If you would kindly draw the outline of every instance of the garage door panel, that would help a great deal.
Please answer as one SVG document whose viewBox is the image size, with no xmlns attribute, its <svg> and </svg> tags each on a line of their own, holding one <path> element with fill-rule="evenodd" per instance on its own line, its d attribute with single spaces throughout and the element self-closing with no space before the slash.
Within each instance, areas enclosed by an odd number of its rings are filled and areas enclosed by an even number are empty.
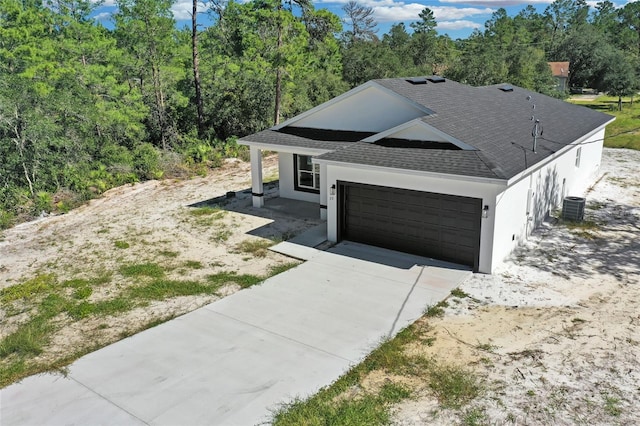
<svg viewBox="0 0 640 426">
<path fill-rule="evenodd" d="M 347 239 L 364 243 L 469 265 L 477 269 L 479 256 L 481 203 L 480 199 L 454 196 L 436 193 L 341 182 L 339 190 L 342 194 L 341 215 L 341 238 Z"/>
</svg>

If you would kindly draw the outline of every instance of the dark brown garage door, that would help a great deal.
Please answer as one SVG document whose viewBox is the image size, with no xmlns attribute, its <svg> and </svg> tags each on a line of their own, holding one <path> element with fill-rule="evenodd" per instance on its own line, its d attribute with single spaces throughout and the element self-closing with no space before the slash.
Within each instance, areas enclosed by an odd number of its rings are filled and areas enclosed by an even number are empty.
<svg viewBox="0 0 640 426">
<path fill-rule="evenodd" d="M 339 219 L 340 239 L 344 239 L 471 266 L 478 270 L 482 203 L 481 199 L 426 192 L 344 182 L 339 182 Z"/>
</svg>

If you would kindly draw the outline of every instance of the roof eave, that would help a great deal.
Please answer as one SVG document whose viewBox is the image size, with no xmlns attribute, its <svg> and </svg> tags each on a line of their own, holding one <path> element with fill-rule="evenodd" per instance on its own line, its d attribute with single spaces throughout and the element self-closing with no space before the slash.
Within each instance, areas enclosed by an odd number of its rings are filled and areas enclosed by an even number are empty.
<svg viewBox="0 0 640 426">
<path fill-rule="evenodd" d="M 612 116 L 611 119 L 590 132 L 584 135 L 580 138 L 564 147 L 528 168 L 508 179 L 508 185 L 510 186 L 514 184 L 550 163 L 558 158 L 574 147 L 580 145 L 593 135 L 605 129 L 607 125 L 615 121 L 616 117 Z"/>
<path fill-rule="evenodd" d="M 285 153 L 291 153 L 303 155 L 321 155 L 334 151 L 334 149 L 320 148 L 314 148 L 290 145 L 281 145 L 270 143 L 250 141 L 240 139 L 236 142 L 241 145 L 252 147 L 260 149 Z"/>
<path fill-rule="evenodd" d="M 444 173 L 423 171 L 410 169 L 401 169 L 389 167 L 363 164 L 330 160 L 316 158 L 312 158 L 313 163 L 343 167 L 348 167 L 352 169 L 373 170 L 409 175 L 447 179 L 452 179 L 467 182 L 472 182 L 496 185 L 504 187 L 508 186 L 507 180 L 505 179 L 481 177 L 476 176 L 460 175 Z"/>
</svg>

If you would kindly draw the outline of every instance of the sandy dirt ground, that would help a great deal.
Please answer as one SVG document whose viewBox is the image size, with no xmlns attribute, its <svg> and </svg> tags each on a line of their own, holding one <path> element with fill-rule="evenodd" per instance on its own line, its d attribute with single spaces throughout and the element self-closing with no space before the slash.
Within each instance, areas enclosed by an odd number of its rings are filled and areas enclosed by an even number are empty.
<svg viewBox="0 0 640 426">
<path fill-rule="evenodd" d="M 601 178 L 587 195 L 586 226 L 571 228 L 553 219 L 537 230 L 495 275 L 476 274 L 460 287 L 470 297 L 450 297 L 443 319 L 425 318 L 418 321 L 434 337 L 433 344 L 409 348 L 432 357 L 464 366 L 482 377 L 486 390 L 463 410 L 443 410 L 424 385 L 415 397 L 393 408 L 397 425 L 504 424 L 532 425 L 567 424 L 610 424 L 631 425 L 640 424 L 640 238 L 640 152 L 624 150 L 605 150 Z M 284 239 L 320 222 L 316 219 L 285 217 L 274 210 L 250 208 L 250 195 L 243 191 L 250 186 L 249 164 L 231 160 L 207 177 L 178 181 L 153 181 L 116 188 L 73 212 L 17 226 L 0 234 L 0 289 L 41 274 L 54 273 L 59 280 L 108 274 L 129 263 L 156 262 L 171 266 L 172 277 L 199 279 L 216 272 L 228 271 L 264 275 L 274 265 L 291 262 L 290 258 L 269 252 L 263 258 L 237 252 L 238 243 L 248 239 Z M 155 302 L 117 317 L 76 321 L 65 324 L 42 356 L 44 361 L 57 359 L 82 347 L 105 344 L 152 321 L 188 312 L 238 289 L 230 285 L 221 295 L 179 297 Z M 227 191 L 240 191 L 212 223 L 207 216 L 193 216 L 190 211 L 208 200 L 225 195 Z M 92 294 L 92 299 L 106 298 L 132 283 L 116 273 L 111 281 Z M 11 332 L 28 314 L 7 317 L 0 309 L 1 337 Z M 277 177 L 276 157 L 265 159 L 265 177 Z M 182 267 L 190 262 L 203 265 L 196 269 Z M 266 195 L 274 195 L 275 186 L 271 186 Z M 472 413 L 479 422 L 471 423 Z"/>
<path fill-rule="evenodd" d="M 95 287 L 89 301 L 105 300 L 137 283 L 117 273 L 124 264 L 157 263 L 168 270 L 169 279 L 206 280 L 207 275 L 223 272 L 264 276 L 275 266 L 295 262 L 291 258 L 263 249 L 259 256 L 240 251 L 237 246 L 246 240 L 280 241 L 320 223 L 319 217 L 292 217 L 272 209 L 256 209 L 251 207 L 249 163 L 231 159 L 207 176 L 184 180 L 151 181 L 115 188 L 67 214 L 48 217 L 19 225 L 0 234 L 0 289 L 46 274 L 53 274 L 58 281 L 81 278 L 88 279 L 102 275 L 111 276 L 109 282 Z M 73 322 L 59 317 L 60 329 L 38 361 L 50 362 L 85 348 L 98 347 L 136 331 L 148 324 L 188 312 L 238 290 L 238 285 L 229 285 L 216 295 L 176 297 L 151 303 L 118 316 L 106 318 L 88 318 Z M 10 334 L 34 312 L 28 310 L 19 315 L 10 315 L 0 306 L 0 338 Z M 277 156 L 264 158 L 264 180 L 278 179 Z M 219 197 L 226 203 L 218 213 L 201 215 L 192 214 L 199 207 L 213 205 L 213 200 Z M 277 195 L 277 184 L 265 185 L 266 199 Z M 226 202 L 227 191 L 235 192 L 235 197 Z"/>
<path fill-rule="evenodd" d="M 476 274 L 460 287 L 469 297 L 450 297 L 443 319 L 424 318 L 419 321 L 434 339 L 433 345 L 410 348 L 427 356 L 466 367 L 480 376 L 485 384 L 485 392 L 462 411 L 441 409 L 426 388 L 418 396 L 395 407 L 394 416 L 397 425 L 503 424 L 526 425 L 640 425 L 640 151 L 606 149 L 601 168 L 601 178 L 586 194 L 585 226 L 571 228 L 552 218 L 535 232 L 495 275 Z"/>
</svg>

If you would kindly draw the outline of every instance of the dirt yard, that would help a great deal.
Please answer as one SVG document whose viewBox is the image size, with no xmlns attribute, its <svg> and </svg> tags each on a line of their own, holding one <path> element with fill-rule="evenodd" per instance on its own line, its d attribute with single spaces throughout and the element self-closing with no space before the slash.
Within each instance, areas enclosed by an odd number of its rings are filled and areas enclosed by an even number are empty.
<svg viewBox="0 0 640 426">
<path fill-rule="evenodd" d="M 477 274 L 459 288 L 469 296 L 450 297 L 443 319 L 424 318 L 420 321 L 434 339 L 432 346 L 419 346 L 411 350 L 464 366 L 477 373 L 485 383 L 485 392 L 462 410 L 443 410 L 426 389 L 415 398 L 394 408 L 396 425 L 504 424 L 527 425 L 638 425 L 640 421 L 640 151 L 606 149 L 601 168 L 602 176 L 587 194 L 587 207 L 584 226 L 569 227 L 553 219 L 535 232 L 498 273 L 490 276 Z"/>
<path fill-rule="evenodd" d="M 640 423 L 640 240 L 640 151 L 606 150 L 602 166 L 602 177 L 589 192 L 585 224 L 572 228 L 553 220 L 538 230 L 498 273 L 490 276 L 478 274 L 462 285 L 460 297 L 450 297 L 443 318 L 423 318 L 418 323 L 432 335 L 431 343 L 407 349 L 469 368 L 484 380 L 485 392 L 462 410 L 442 409 L 426 387 L 413 398 L 393 408 L 397 425 L 449 424 L 611 424 L 630 425 Z M 102 277 L 87 301 L 98 303 L 137 285 L 136 279 L 123 275 L 123 266 L 158 264 L 171 279 L 205 280 L 213 273 L 266 275 L 273 266 L 289 263 L 292 259 L 264 250 L 242 250 L 244 242 L 280 241 L 320 222 L 314 218 L 291 219 L 273 210 L 250 208 L 250 195 L 242 191 L 250 186 L 249 164 L 232 160 L 207 177 L 181 181 L 154 181 L 117 188 L 71 213 L 17 226 L 0 234 L 0 288 L 15 287 L 38 277 L 55 276 L 55 282 Z M 52 365 L 70 355 L 107 344 L 157 321 L 184 313 L 238 290 L 238 285 L 230 284 L 211 294 L 153 298 L 116 315 L 89 315 L 73 321 L 64 312 L 51 319 L 54 332 L 40 354 L 26 361 Z M 6 338 L 31 320 L 44 305 L 17 306 L 15 301 L 0 308 L 0 338 Z M 203 211 L 209 200 L 226 195 L 227 191 L 239 191 L 221 210 Z M 265 178 L 277 178 L 277 161 L 274 156 L 265 161 Z M 78 295 L 66 287 L 60 289 L 69 304 Z M 40 291 L 38 286 L 31 284 L 32 291 Z"/>
<path fill-rule="evenodd" d="M 54 366 L 64 360 L 112 342 L 160 321 L 191 311 L 242 288 L 231 280 L 221 288 L 207 291 L 208 279 L 212 274 L 245 275 L 264 278 L 275 267 L 296 262 L 291 258 L 271 252 L 266 247 L 319 223 L 319 217 L 293 218 L 271 209 L 254 209 L 250 203 L 250 164 L 237 160 L 230 160 L 207 176 L 184 180 L 151 181 L 115 188 L 87 204 L 64 215 L 48 217 L 19 225 L 0 234 L 0 288 L 22 288 L 16 294 L 3 291 L 0 307 L 0 340 L 11 335 L 13 349 L 0 349 L 10 355 L 0 358 L 0 369 L 9 370 L 21 362 Z M 148 282 L 147 275 L 162 276 L 162 281 L 181 284 L 188 279 L 196 294 L 174 296 L 160 288 L 146 288 L 147 293 L 128 291 Z M 277 179 L 277 156 L 264 159 L 265 181 Z M 65 308 L 52 311 L 47 299 L 64 302 Z M 265 185 L 266 196 L 276 195 L 277 185 Z M 39 336 L 38 347 L 32 349 L 28 334 Z M 123 302 L 124 295 L 133 301 L 124 307 L 115 305 Z M 224 206 L 215 208 L 216 198 L 221 198 Z M 236 197 L 226 200 L 227 191 L 233 191 Z"/>
</svg>

